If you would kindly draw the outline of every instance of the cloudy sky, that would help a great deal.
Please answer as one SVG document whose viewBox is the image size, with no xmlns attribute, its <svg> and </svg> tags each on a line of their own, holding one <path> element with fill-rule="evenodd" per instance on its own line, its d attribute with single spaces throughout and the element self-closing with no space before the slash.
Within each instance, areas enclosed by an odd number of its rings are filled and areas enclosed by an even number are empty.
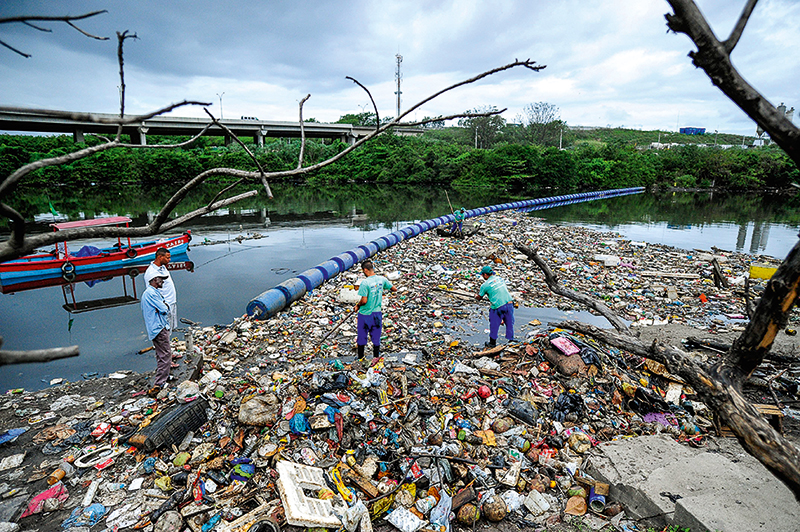
<svg viewBox="0 0 800 532">
<path fill-rule="evenodd" d="M 54 30 L 46 34 L 20 24 L 0 25 L 0 40 L 33 56 L 26 59 L 0 46 L 0 105 L 100 112 L 118 112 L 118 74 L 115 31 L 129 30 L 139 37 L 125 44 L 126 112 L 144 113 L 187 98 L 209 102 L 211 112 L 229 119 L 247 116 L 278 120 L 296 120 L 298 100 L 310 93 L 303 115 L 325 122 L 370 108 L 366 94 L 344 76 L 353 76 L 369 88 L 384 116 L 395 115 L 395 55 L 402 54 L 402 105 L 404 109 L 445 86 L 515 60 L 529 58 L 548 67 L 539 73 L 523 69 L 504 72 L 436 99 L 416 111 L 416 118 L 451 114 L 482 106 L 508 107 L 504 117 L 513 122 L 527 104 L 544 101 L 555 105 L 568 125 L 607 126 L 673 131 L 685 125 L 751 136 L 756 125 L 691 65 L 687 53 L 694 48 L 686 36 L 667 33 L 664 16 L 670 9 L 664 0 L 441 1 L 291 0 L 61 1 L 0 1 L 0 18 L 19 15 L 75 15 L 102 8 L 109 12 L 79 23 L 88 32 L 113 38 L 102 42 L 87 38 L 61 23 L 39 23 Z M 746 79 L 774 104 L 800 107 L 800 3 L 796 0 L 761 0 L 732 58 Z M 727 36 L 746 0 L 697 0 L 719 37 Z M 201 108 L 174 111 L 177 116 L 204 116 Z"/>
</svg>

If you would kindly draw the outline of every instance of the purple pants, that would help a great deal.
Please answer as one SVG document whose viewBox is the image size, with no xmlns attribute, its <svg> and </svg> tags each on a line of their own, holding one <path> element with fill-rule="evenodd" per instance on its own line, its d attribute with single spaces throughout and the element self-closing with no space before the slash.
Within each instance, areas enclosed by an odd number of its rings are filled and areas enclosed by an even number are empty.
<svg viewBox="0 0 800 532">
<path fill-rule="evenodd" d="M 513 303 L 508 303 L 496 309 L 489 309 L 489 316 L 490 332 L 489 336 L 491 340 L 497 340 L 500 323 L 505 323 L 506 329 L 506 339 L 510 340 L 514 340 L 514 310 Z"/>
<path fill-rule="evenodd" d="M 155 348 L 157 362 L 157 366 L 155 376 L 155 385 L 162 387 L 167 382 L 170 372 L 172 361 L 172 355 L 169 337 L 170 330 L 165 328 L 152 340 Z"/>
<path fill-rule="evenodd" d="M 379 346 L 382 330 L 382 312 L 375 312 L 369 315 L 366 315 L 359 313 L 357 317 L 357 345 L 366 345 L 367 343 L 368 335 L 371 339 L 374 346 Z"/>
</svg>

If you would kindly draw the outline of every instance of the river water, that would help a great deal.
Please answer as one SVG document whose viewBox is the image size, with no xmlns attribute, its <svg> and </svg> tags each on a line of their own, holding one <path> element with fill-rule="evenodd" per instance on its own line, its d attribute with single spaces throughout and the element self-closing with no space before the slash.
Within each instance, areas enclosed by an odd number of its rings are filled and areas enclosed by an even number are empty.
<svg viewBox="0 0 800 532">
<path fill-rule="evenodd" d="M 172 273 L 178 294 L 178 315 L 204 325 L 227 324 L 245 312 L 246 305 L 253 297 L 283 281 L 338 254 L 414 222 L 447 214 L 451 206 L 471 208 L 521 199 L 500 196 L 484 190 L 448 191 L 437 189 L 359 186 L 319 189 L 287 185 L 274 188 L 276 199 L 269 203 L 257 199 L 239 209 L 214 213 L 181 228 L 192 230 L 194 238 L 187 257 L 173 257 L 173 261 L 188 260 L 194 264 L 194 271 L 178 270 Z M 66 303 L 119 296 L 126 293 L 139 297 L 144 289 L 143 279 L 123 276 L 90 285 L 76 283 L 71 291 L 58 286 L 0 295 L 0 335 L 4 340 L 3 349 L 18 350 L 80 345 L 81 356 L 47 363 L 0 367 L 0 391 L 17 388 L 46 389 L 52 379 L 61 378 L 72 381 L 126 369 L 149 371 L 156 367 L 152 352 L 140 355 L 138 351 L 151 345 L 145 334 L 139 304 L 134 304 L 72 315 L 62 307 Z M 533 212 L 550 223 L 581 225 L 620 233 L 627 238 L 689 249 L 717 248 L 783 258 L 796 242 L 800 218 L 800 204 L 795 197 L 723 195 L 706 193 L 645 194 L 600 200 Z M 51 191 L 46 200 L 67 211 L 69 219 L 116 214 L 132 216 L 135 225 L 146 224 L 149 209 L 164 199 L 156 193 L 129 200 L 127 194 L 111 191 L 105 199 L 95 200 L 90 211 L 69 210 L 69 202 Z M 557 320 L 565 316 L 555 309 L 525 309 L 526 319 Z M 47 224 L 59 218 L 41 208 L 34 231 L 49 231 Z M 31 204 L 42 204 L 37 192 L 31 192 Z M 207 196 L 200 195 L 192 201 L 202 204 Z"/>
</svg>

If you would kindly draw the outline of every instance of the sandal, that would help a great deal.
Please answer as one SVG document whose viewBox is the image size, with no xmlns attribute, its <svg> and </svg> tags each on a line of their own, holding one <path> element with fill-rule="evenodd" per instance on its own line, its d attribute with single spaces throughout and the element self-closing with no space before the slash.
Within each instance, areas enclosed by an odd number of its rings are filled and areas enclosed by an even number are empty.
<svg viewBox="0 0 800 532">
<path fill-rule="evenodd" d="M 171 369 L 176 369 L 180 367 L 179 364 L 175 363 L 171 363 Z"/>
<path fill-rule="evenodd" d="M 172 357 L 173 360 L 183 359 L 183 355 L 181 354 L 173 354 Z"/>
</svg>

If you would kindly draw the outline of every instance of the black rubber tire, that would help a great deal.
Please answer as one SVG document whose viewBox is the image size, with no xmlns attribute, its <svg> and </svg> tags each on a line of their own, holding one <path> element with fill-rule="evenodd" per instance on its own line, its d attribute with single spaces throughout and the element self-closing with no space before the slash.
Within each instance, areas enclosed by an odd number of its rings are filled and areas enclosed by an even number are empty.
<svg viewBox="0 0 800 532">
<path fill-rule="evenodd" d="M 73 282 L 76 279 L 77 275 L 74 270 L 72 271 L 64 272 L 62 273 L 62 277 L 65 281 L 69 282 Z"/>
<path fill-rule="evenodd" d="M 131 258 L 135 258 L 138 254 L 136 250 L 133 248 L 128 248 L 126 252 L 127 257 Z"/>
<path fill-rule="evenodd" d="M 75 272 L 75 268 L 74 264 L 68 261 L 65 261 L 61 266 L 61 270 L 63 274 L 69 273 L 73 273 Z"/>
<path fill-rule="evenodd" d="M 130 278 L 135 279 L 139 274 L 139 270 L 135 268 L 129 271 L 128 274 Z"/>
</svg>

